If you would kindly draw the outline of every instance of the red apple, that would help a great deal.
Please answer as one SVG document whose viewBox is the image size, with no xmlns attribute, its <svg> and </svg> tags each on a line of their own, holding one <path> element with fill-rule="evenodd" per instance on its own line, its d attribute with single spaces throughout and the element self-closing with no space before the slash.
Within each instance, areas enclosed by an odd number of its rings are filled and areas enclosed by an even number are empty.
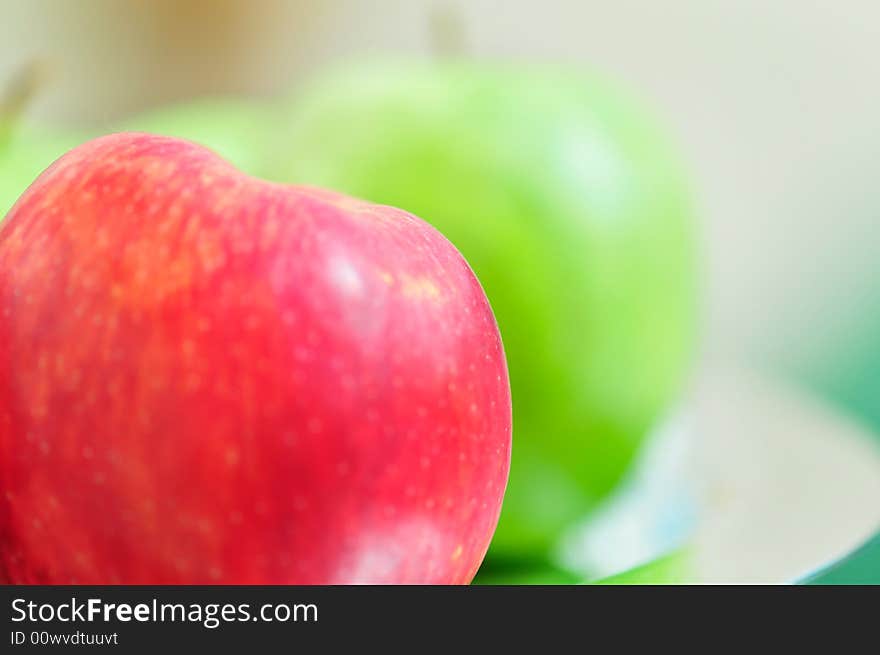
<svg viewBox="0 0 880 655">
<path fill-rule="evenodd" d="M 506 365 L 497 326 L 483 291 L 464 259 L 438 231 L 404 211 L 316 189 L 272 184 L 244 175 L 209 151 L 187 142 L 143 134 L 117 134 L 90 142 L 66 154 L 30 185 L 0 228 L 0 573 L 13 583 L 467 583 L 484 556 L 498 517 L 509 466 L 511 409 Z"/>
</svg>

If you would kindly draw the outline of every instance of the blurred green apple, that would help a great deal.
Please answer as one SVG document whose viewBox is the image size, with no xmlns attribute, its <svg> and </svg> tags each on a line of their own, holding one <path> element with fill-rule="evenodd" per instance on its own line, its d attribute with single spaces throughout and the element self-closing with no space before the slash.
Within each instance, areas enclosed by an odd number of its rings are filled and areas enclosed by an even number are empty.
<svg viewBox="0 0 880 655">
<path fill-rule="evenodd" d="M 0 220 L 1 222 L 23 191 L 55 160 L 71 148 L 86 140 L 84 135 L 51 127 L 32 124 L 26 120 L 27 109 L 45 82 L 49 72 L 48 64 L 45 60 L 37 59 L 27 62 L 0 86 Z"/>
<path fill-rule="evenodd" d="M 603 80 L 572 72 L 464 62 L 371 63 L 330 75 L 293 99 L 266 175 L 280 181 L 324 186 L 409 210 L 433 223 L 461 250 L 479 277 L 496 312 L 508 357 L 514 403 L 514 446 L 510 482 L 492 551 L 502 556 L 547 551 L 565 528 L 592 508 L 619 482 L 644 436 L 678 392 L 692 350 L 695 309 L 695 244 L 690 202 L 678 161 L 664 136 L 634 102 Z"/>
<path fill-rule="evenodd" d="M 8 132 L 0 144 L 0 222 L 4 218 L 18 198 L 24 191 L 47 167 L 68 150 L 86 140 L 86 137 L 73 132 L 66 132 L 33 126 L 17 126 Z"/>
<path fill-rule="evenodd" d="M 257 176 L 261 175 L 267 149 L 276 120 L 269 105 L 243 99 L 227 98 L 203 98 L 186 103 L 164 107 L 130 118 L 119 127 L 119 131 L 139 131 L 180 138 L 195 142 L 210 148 L 245 172 Z"/>
<path fill-rule="evenodd" d="M 264 167 L 270 131 L 274 121 L 271 107 L 260 103 L 228 98 L 202 99 L 145 113 L 99 131 L 140 131 L 187 139 L 209 147 L 247 173 L 260 175 Z M 43 170 L 66 151 L 94 136 L 32 126 L 15 125 L 3 132 L 0 141 L 0 218 L 6 214 L 18 197 Z"/>
</svg>

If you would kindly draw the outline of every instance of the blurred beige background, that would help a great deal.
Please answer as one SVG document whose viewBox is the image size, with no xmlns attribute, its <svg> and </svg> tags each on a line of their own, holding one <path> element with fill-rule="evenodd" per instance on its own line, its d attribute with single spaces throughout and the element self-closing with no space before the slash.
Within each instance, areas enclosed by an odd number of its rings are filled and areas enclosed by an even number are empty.
<svg viewBox="0 0 880 655">
<path fill-rule="evenodd" d="M 707 257 L 705 356 L 760 362 L 789 358 L 833 331 L 837 320 L 855 307 L 866 290 L 872 263 L 880 256 L 880 192 L 875 181 L 880 151 L 880 4 L 869 0 L 706 0 L 587 2 L 548 0 L 539 3 L 474 0 L 441 3 L 460 12 L 469 52 L 485 57 L 532 57 L 578 63 L 612 73 L 651 102 L 677 136 L 694 175 L 702 206 Z M 330 60 L 369 53 L 429 53 L 429 15 L 440 3 L 429 0 L 330 0 L 325 2 L 286 0 L 0 0 L 0 79 L 6 79 L 31 56 L 50 61 L 55 74 L 33 107 L 34 116 L 70 123 L 100 123 L 140 109 L 201 94 L 224 93 L 268 97 L 285 91 Z"/>
</svg>

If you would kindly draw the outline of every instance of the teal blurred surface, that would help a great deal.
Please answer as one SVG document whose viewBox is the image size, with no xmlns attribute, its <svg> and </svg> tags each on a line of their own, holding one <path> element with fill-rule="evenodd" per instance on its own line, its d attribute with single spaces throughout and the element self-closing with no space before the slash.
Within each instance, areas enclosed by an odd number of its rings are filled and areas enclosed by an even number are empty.
<svg viewBox="0 0 880 655">
<path fill-rule="evenodd" d="M 818 585 L 880 585 L 880 529 L 871 539 L 854 552 L 805 579 L 801 584 Z"/>
</svg>

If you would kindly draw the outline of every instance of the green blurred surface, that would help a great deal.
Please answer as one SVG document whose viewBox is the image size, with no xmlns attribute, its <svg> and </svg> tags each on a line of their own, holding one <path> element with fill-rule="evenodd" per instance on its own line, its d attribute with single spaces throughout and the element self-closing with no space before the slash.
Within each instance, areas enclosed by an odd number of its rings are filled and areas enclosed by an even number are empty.
<svg viewBox="0 0 880 655">
<path fill-rule="evenodd" d="M 880 530 L 871 539 L 852 553 L 845 557 L 803 580 L 800 584 L 819 585 L 880 585 Z"/>
<path fill-rule="evenodd" d="M 693 568 L 691 554 L 688 549 L 683 548 L 641 565 L 620 573 L 596 581 L 592 584 L 609 585 L 646 585 L 669 584 L 684 584 L 697 582 Z"/>
<path fill-rule="evenodd" d="M 584 575 L 566 569 L 547 560 L 509 560 L 498 558 L 485 562 L 472 583 L 479 585 L 566 585 L 573 584 L 628 585 L 685 584 L 698 582 L 693 565 L 691 551 L 686 547 L 682 547 L 655 559 L 644 563 L 622 572 L 596 580 L 588 580 Z"/>
<path fill-rule="evenodd" d="M 490 555 L 547 552 L 563 530 L 615 488 L 648 430 L 676 393 L 693 343 L 695 263 L 691 209 L 678 163 L 664 137 L 638 105 L 605 82 L 589 75 L 528 67 L 451 62 L 437 63 L 372 63 L 330 75 L 292 99 L 286 132 L 279 137 L 269 176 L 281 181 L 330 187 L 377 202 L 399 206 L 434 224 L 462 251 L 483 284 L 498 319 L 508 357 L 514 402 L 514 447 L 510 482 Z"/>
<path fill-rule="evenodd" d="M 472 584 L 479 585 L 563 585 L 576 584 L 582 582 L 583 576 L 559 566 L 549 561 L 540 559 L 534 560 L 512 560 L 496 559 L 486 561 L 478 572 Z"/>
</svg>

